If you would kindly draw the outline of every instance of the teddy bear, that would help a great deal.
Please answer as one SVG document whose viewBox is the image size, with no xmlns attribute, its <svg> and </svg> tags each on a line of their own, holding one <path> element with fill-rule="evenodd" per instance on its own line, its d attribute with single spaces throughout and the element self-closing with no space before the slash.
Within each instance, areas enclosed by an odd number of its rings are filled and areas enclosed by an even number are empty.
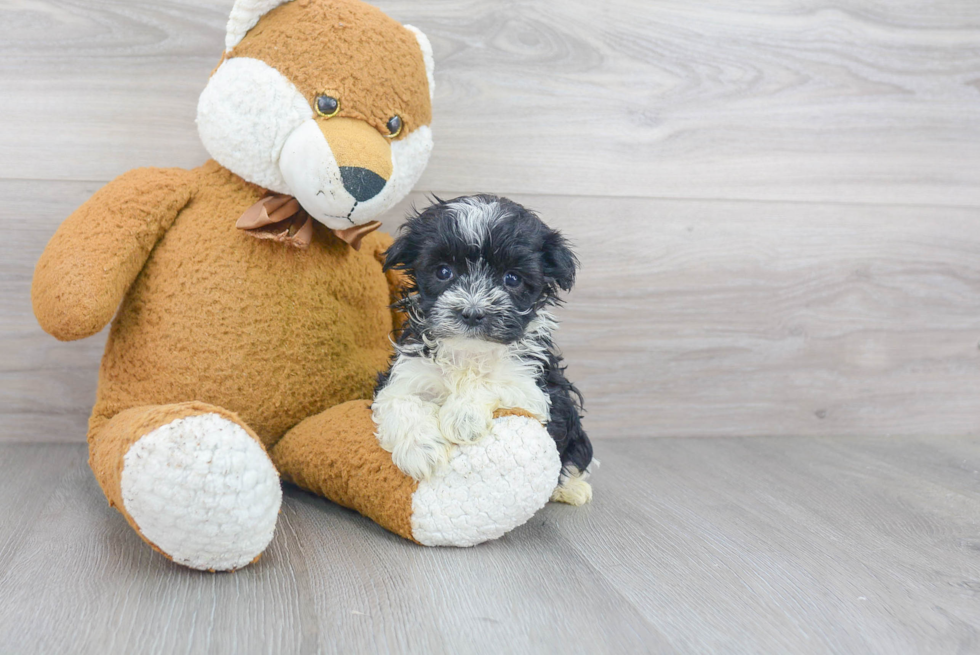
<svg viewBox="0 0 980 655">
<path fill-rule="evenodd" d="M 426 36 L 358 0 L 236 0 L 228 22 L 224 53 L 200 97 L 197 122 L 201 139 L 212 159 L 194 170 L 145 168 L 125 173 L 94 194 L 58 228 L 36 266 L 31 298 L 42 328 L 62 341 L 95 335 L 111 321 L 87 436 L 92 470 L 108 500 L 150 546 L 175 562 L 199 570 L 234 570 L 256 561 L 273 537 L 282 496 L 281 478 L 360 512 L 398 535 L 425 545 L 469 546 L 498 537 L 524 522 L 550 499 L 561 469 L 555 445 L 542 425 L 518 407 L 499 412 L 489 437 L 455 449 L 445 467 L 430 478 L 417 481 L 398 470 L 377 443 L 369 403 L 377 373 L 387 366 L 400 316 L 390 308 L 401 292 L 400 274 L 381 270 L 390 237 L 377 231 L 376 218 L 406 196 L 421 175 L 432 148 L 433 56 Z"/>
</svg>

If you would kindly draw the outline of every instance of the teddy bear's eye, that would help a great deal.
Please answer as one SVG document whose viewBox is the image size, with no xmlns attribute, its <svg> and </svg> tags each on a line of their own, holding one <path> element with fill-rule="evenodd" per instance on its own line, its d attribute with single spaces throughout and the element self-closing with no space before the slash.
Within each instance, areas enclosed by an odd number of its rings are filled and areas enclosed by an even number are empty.
<svg viewBox="0 0 980 655">
<path fill-rule="evenodd" d="M 403 127 L 401 119 L 397 114 L 389 119 L 386 125 L 388 131 L 387 138 L 394 138 L 399 135 Z"/>
<path fill-rule="evenodd" d="M 321 117 L 329 118 L 335 115 L 339 112 L 340 106 L 339 100 L 331 96 L 325 95 L 318 95 L 315 102 L 317 112 Z"/>
</svg>

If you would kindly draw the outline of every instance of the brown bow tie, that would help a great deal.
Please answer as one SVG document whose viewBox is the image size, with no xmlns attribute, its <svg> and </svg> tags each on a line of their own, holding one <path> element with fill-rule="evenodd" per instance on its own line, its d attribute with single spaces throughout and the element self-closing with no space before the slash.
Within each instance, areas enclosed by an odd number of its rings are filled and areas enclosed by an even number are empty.
<svg viewBox="0 0 980 655">
<path fill-rule="evenodd" d="M 235 226 L 255 238 L 273 240 L 303 249 L 307 248 L 311 243 L 313 234 L 313 220 L 294 197 L 282 194 L 269 194 L 248 208 L 238 220 Z M 336 236 L 347 243 L 355 250 L 359 250 L 363 237 L 382 226 L 378 220 L 342 230 L 332 230 Z"/>
</svg>

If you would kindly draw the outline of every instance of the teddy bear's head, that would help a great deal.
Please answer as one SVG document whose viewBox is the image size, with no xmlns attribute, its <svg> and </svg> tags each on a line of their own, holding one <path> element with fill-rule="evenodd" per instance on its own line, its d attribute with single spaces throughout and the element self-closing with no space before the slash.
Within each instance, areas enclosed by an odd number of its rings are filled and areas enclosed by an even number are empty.
<svg viewBox="0 0 980 655">
<path fill-rule="evenodd" d="M 422 173 L 431 151 L 432 50 L 421 31 L 398 23 L 375 8 L 357 0 L 236 0 L 228 22 L 225 55 L 199 99 L 197 123 L 202 142 L 215 160 L 246 180 L 275 192 L 294 196 L 314 219 L 335 230 L 369 222 L 395 204 L 409 192 Z"/>
</svg>

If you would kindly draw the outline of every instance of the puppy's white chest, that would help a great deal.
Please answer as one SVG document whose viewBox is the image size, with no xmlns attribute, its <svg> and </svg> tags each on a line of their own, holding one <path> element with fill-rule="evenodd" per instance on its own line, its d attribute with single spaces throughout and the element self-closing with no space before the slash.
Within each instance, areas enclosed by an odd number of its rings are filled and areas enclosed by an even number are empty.
<svg viewBox="0 0 980 655">
<path fill-rule="evenodd" d="M 439 380 L 433 380 L 437 392 L 433 402 L 443 405 L 451 398 L 455 401 L 471 402 L 476 405 L 491 405 L 491 411 L 498 409 L 521 408 L 527 410 L 543 421 L 548 421 L 550 405 L 547 395 L 537 384 L 539 369 L 532 363 L 518 357 L 507 346 L 479 341 L 465 341 L 442 344 L 434 359 L 424 360 L 433 369 L 430 374 Z"/>
</svg>

